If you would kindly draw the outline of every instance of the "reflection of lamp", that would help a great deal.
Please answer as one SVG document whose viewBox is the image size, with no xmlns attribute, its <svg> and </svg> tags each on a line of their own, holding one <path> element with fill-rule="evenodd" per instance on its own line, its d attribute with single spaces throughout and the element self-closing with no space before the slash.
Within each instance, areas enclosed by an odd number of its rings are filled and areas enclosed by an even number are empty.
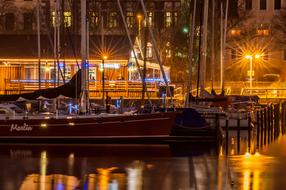
<svg viewBox="0 0 286 190">
<path fill-rule="evenodd" d="M 103 106 L 105 109 L 105 96 L 104 95 L 105 91 L 104 87 L 105 79 L 104 80 L 105 76 L 104 73 L 105 69 L 104 65 L 105 61 L 105 59 L 106 61 L 108 57 L 106 56 L 108 55 L 103 55 L 102 58 L 102 96 Z"/>
<path fill-rule="evenodd" d="M 259 54 L 255 54 L 254 56 L 252 55 L 246 55 L 245 58 L 250 60 L 250 75 L 249 73 L 250 77 L 250 95 L 252 95 L 252 82 L 253 78 L 252 80 L 253 72 L 253 58 L 258 59 L 262 56 Z"/>
</svg>

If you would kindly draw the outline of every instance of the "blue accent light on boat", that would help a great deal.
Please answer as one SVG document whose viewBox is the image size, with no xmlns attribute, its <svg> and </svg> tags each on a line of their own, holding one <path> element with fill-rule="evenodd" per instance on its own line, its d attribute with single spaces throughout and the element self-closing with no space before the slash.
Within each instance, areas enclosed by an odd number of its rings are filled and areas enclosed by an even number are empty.
<svg viewBox="0 0 286 190">
<path fill-rule="evenodd" d="M 72 112 L 72 107 L 73 107 L 71 103 L 69 103 L 68 108 L 69 114 L 73 113 Z"/>
<path fill-rule="evenodd" d="M 89 62 L 87 61 L 86 61 L 82 62 L 83 69 L 84 68 L 90 69 L 89 68 Z"/>
<path fill-rule="evenodd" d="M 64 190 L 64 184 L 61 183 L 57 183 L 55 189 L 58 190 Z"/>
<path fill-rule="evenodd" d="M 64 68 L 64 64 L 65 66 L 64 62 L 59 62 L 58 64 L 59 68 L 62 68 L 60 69 Z"/>
<path fill-rule="evenodd" d="M 121 100 L 116 100 L 116 107 L 119 108 L 121 104 Z"/>
</svg>

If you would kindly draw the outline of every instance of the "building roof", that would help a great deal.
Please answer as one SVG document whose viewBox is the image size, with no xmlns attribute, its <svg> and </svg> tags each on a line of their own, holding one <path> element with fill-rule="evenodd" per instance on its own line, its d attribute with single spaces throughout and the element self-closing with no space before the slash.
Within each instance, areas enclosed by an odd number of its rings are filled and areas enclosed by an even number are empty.
<svg viewBox="0 0 286 190">
<path fill-rule="evenodd" d="M 24 34 L 5 35 L 1 34 L 0 37 L 0 58 L 38 58 L 37 43 L 37 35 L 22 35 Z M 104 37 L 104 53 L 108 55 L 108 60 L 117 59 L 128 59 L 130 55 L 131 49 L 128 40 L 127 36 L 119 35 L 109 35 Z M 66 35 L 62 37 L 61 59 L 73 59 L 75 58 L 80 59 L 80 36 L 78 35 L 68 36 Z M 88 37 L 90 42 L 89 47 L 89 59 L 102 59 L 101 52 L 101 35 L 92 35 Z M 41 35 L 41 59 L 53 59 L 53 38 L 49 38 L 48 35 Z"/>
</svg>

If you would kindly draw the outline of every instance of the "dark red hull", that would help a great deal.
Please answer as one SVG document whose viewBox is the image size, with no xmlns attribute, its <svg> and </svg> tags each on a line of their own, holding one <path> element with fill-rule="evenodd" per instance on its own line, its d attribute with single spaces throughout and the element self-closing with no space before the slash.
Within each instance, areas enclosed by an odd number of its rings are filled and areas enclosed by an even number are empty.
<svg viewBox="0 0 286 190">
<path fill-rule="evenodd" d="M 40 139 L 64 139 L 66 138 L 73 139 L 116 138 L 152 137 L 163 136 L 169 136 L 175 119 L 176 113 L 172 112 L 160 113 L 136 115 L 125 116 L 99 117 L 70 118 L 50 119 L 35 119 L 17 120 L 9 119 L 0 121 L 0 139 Z"/>
</svg>

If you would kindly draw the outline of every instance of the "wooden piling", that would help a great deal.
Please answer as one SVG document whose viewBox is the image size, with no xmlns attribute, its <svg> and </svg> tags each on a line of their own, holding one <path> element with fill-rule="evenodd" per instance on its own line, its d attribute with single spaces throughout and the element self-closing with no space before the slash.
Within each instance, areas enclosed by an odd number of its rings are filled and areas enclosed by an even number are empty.
<svg viewBox="0 0 286 190">
<path fill-rule="evenodd" d="M 251 129 L 252 125 L 251 127 L 252 122 L 251 121 L 251 117 L 250 113 L 247 114 L 248 120 L 248 150 L 250 150 L 251 140 Z"/>
<path fill-rule="evenodd" d="M 260 110 L 256 110 L 256 129 L 257 133 L 256 134 L 256 139 L 257 137 L 256 142 L 257 148 L 259 148 L 259 144 L 260 140 L 259 142 L 260 137 L 259 139 L 260 135 Z"/>
<path fill-rule="evenodd" d="M 264 128 L 263 130 L 264 122 L 264 118 L 263 120 L 264 116 L 264 110 L 262 109 L 260 109 L 260 127 L 261 131 L 260 129 L 261 133 L 260 131 L 261 135 L 260 142 L 261 147 L 263 144 L 263 132 Z"/>
<path fill-rule="evenodd" d="M 226 118 L 225 122 L 226 136 L 226 155 L 228 155 L 228 150 L 229 136 L 229 119 L 227 115 Z"/>
<path fill-rule="evenodd" d="M 240 129 L 241 131 L 240 127 L 240 123 L 241 117 L 240 113 L 238 113 L 237 124 L 237 151 L 239 154 L 240 150 Z"/>
<path fill-rule="evenodd" d="M 264 144 L 266 144 L 266 140 L 267 130 L 267 107 L 265 107 L 264 110 L 264 119 L 263 117 L 264 121 Z"/>
</svg>

